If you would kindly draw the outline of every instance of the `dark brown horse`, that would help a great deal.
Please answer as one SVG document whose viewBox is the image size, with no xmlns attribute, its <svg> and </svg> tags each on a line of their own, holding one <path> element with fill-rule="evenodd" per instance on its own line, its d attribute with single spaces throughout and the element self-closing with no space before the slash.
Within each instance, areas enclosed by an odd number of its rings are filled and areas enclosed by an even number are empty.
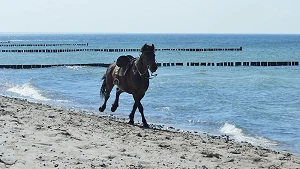
<svg viewBox="0 0 300 169">
<path fill-rule="evenodd" d="M 99 109 L 100 112 L 103 112 L 105 110 L 107 101 L 109 99 L 111 90 L 113 89 L 114 85 L 118 85 L 116 92 L 116 99 L 112 105 L 111 110 L 113 112 L 118 108 L 119 97 L 122 92 L 126 92 L 132 94 L 135 102 L 132 110 L 129 116 L 130 119 L 129 124 L 134 124 L 134 117 L 136 109 L 138 108 L 141 114 L 142 120 L 144 127 L 149 127 L 146 120 L 144 116 L 143 107 L 140 101 L 144 96 L 149 86 L 149 82 L 150 76 L 148 69 L 153 73 L 157 70 L 157 67 L 155 57 L 155 49 L 154 45 L 150 46 L 146 44 L 141 48 L 140 57 L 136 58 L 130 55 L 124 56 L 120 56 L 117 61 L 111 64 L 108 68 L 102 79 L 103 81 L 100 92 L 100 96 L 105 99 L 104 103 Z"/>
</svg>

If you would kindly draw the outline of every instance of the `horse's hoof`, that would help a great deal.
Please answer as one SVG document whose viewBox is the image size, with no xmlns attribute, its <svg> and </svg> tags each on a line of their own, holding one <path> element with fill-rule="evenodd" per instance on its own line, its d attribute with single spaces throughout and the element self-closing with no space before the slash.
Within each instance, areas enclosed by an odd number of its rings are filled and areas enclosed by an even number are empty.
<svg viewBox="0 0 300 169">
<path fill-rule="evenodd" d="M 134 125 L 134 121 L 129 121 L 128 124 L 133 125 Z"/>
<path fill-rule="evenodd" d="M 99 111 L 102 112 L 106 109 L 102 107 L 99 107 Z"/>
<path fill-rule="evenodd" d="M 150 128 L 148 124 L 146 123 L 144 123 L 143 126 L 143 128 Z"/>
<path fill-rule="evenodd" d="M 115 112 L 118 106 L 112 106 L 111 109 L 112 112 Z"/>
</svg>

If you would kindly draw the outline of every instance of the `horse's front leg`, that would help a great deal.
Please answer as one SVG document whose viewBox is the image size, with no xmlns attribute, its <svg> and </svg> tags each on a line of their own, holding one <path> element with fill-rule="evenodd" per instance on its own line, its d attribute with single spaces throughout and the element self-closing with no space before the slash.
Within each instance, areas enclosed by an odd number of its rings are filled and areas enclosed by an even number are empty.
<svg viewBox="0 0 300 169">
<path fill-rule="evenodd" d="M 142 105 L 140 101 L 141 101 L 141 100 L 144 96 L 144 94 L 133 94 L 134 99 L 135 101 L 132 112 L 131 113 L 129 116 L 130 117 L 130 121 L 129 124 L 133 124 L 134 115 L 137 108 L 138 108 L 142 118 L 143 125 L 145 128 L 149 128 L 149 125 L 148 125 L 144 115 L 144 111 L 143 113 L 144 110 Z"/>
<path fill-rule="evenodd" d="M 149 126 L 145 118 L 143 110 L 144 110 L 142 105 L 140 101 L 137 103 L 138 108 L 142 118 L 143 125 L 145 128 L 149 128 Z"/>
<path fill-rule="evenodd" d="M 123 91 L 119 88 L 117 88 L 116 91 L 116 97 L 114 103 L 112 104 L 111 111 L 114 112 L 115 112 L 118 106 L 119 106 L 118 101 L 119 103 L 119 97 L 120 95 Z"/>
<path fill-rule="evenodd" d="M 135 104 L 134 102 L 133 108 L 129 116 L 130 120 L 128 123 L 132 125 L 134 125 L 134 118 L 135 112 L 137 108 L 136 102 Z"/>
</svg>

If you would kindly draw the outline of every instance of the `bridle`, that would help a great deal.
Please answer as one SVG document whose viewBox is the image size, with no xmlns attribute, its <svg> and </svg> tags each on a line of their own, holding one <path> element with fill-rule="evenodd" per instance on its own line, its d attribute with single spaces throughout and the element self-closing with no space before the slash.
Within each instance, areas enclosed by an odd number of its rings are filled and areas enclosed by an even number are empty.
<svg viewBox="0 0 300 169">
<path fill-rule="evenodd" d="M 141 72 L 136 64 L 137 60 L 141 59 L 140 58 L 140 57 L 134 61 L 134 64 L 137 70 L 137 71 L 141 77 L 148 78 L 146 79 L 151 79 L 157 76 L 157 74 L 155 74 L 152 72 L 149 77 L 145 77 L 144 75 L 148 72 L 149 66 L 148 62 L 147 64 L 147 68 L 143 73 Z M 143 53 L 153 53 L 153 54 L 155 53 L 151 51 L 148 51 L 144 52 L 139 56 L 143 55 Z"/>
</svg>

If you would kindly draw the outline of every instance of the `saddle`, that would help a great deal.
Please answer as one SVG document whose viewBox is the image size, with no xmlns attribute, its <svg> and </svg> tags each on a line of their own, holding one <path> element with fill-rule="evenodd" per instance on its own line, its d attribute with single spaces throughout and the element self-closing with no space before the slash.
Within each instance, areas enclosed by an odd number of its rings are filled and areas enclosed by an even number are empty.
<svg viewBox="0 0 300 169">
<path fill-rule="evenodd" d="M 124 76 L 125 77 L 128 70 L 134 62 L 136 60 L 133 56 L 129 55 L 125 55 L 121 56 L 117 59 L 116 64 L 117 66 L 114 72 L 116 74 L 116 78 L 115 78 L 113 83 L 116 85 L 118 85 L 120 80 L 122 80 Z"/>
<path fill-rule="evenodd" d="M 134 57 L 130 55 L 125 55 L 127 56 L 124 55 L 122 56 L 120 56 L 117 60 L 116 62 L 117 66 L 123 68 L 123 67 L 127 67 L 129 63 L 131 63 L 132 60 L 136 60 L 135 59 Z"/>
</svg>

